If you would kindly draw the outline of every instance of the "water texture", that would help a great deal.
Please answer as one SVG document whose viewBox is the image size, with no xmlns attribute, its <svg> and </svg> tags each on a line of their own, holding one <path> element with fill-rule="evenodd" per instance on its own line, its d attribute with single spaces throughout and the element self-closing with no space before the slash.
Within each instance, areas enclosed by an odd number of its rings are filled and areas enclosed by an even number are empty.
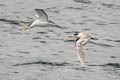
<svg viewBox="0 0 120 80">
<path fill-rule="evenodd" d="M 0 0 L 0 80 L 120 80 L 120 0 Z M 73 33 L 80 32 L 85 31 L 91 33 L 99 39 L 95 40 L 91 40 L 89 44 L 87 44 L 85 52 L 86 53 L 85 68 L 81 66 L 78 60 L 77 55 L 75 49 L 75 41 L 73 38 L 69 38 L 66 36 Z M 48 15 L 50 20 L 62 28 L 54 27 L 50 26 L 46 27 L 38 27 L 34 28 L 24 31 L 23 28 L 35 19 L 34 15 L 37 14 L 34 10 L 35 8 L 40 9 L 44 9 Z"/>
</svg>

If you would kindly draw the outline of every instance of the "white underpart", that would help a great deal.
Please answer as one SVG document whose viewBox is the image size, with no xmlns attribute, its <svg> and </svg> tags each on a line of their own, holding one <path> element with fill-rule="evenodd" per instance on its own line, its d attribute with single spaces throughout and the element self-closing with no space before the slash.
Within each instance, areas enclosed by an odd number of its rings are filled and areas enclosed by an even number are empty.
<svg viewBox="0 0 120 80">
<path fill-rule="evenodd" d="M 33 27 L 40 26 L 44 26 L 48 25 L 48 22 L 46 22 L 42 21 L 38 19 L 34 21 L 29 27 Z"/>
<path fill-rule="evenodd" d="M 92 36 L 90 34 L 83 32 L 80 33 L 76 36 L 80 39 L 76 42 L 76 48 L 78 57 L 82 66 L 84 66 L 85 57 L 84 48 L 87 43 L 88 43 Z"/>
</svg>

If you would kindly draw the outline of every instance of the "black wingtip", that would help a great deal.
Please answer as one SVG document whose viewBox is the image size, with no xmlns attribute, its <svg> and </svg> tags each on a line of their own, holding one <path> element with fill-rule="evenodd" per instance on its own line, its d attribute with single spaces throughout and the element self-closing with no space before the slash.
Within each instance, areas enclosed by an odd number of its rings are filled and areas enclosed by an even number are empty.
<svg viewBox="0 0 120 80">
<path fill-rule="evenodd" d="M 33 9 L 37 11 L 38 10 L 45 11 L 42 9 Z"/>
<path fill-rule="evenodd" d="M 45 13 L 47 15 L 45 11 L 42 9 L 34 9 L 36 12 L 41 11 Z"/>
</svg>

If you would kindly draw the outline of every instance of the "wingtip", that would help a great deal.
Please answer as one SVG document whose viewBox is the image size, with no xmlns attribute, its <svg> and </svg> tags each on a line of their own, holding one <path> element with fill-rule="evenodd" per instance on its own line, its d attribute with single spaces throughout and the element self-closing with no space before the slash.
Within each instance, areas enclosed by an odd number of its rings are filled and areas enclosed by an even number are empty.
<svg viewBox="0 0 120 80">
<path fill-rule="evenodd" d="M 36 12 L 41 11 L 45 13 L 47 15 L 45 11 L 42 9 L 34 9 Z"/>
<path fill-rule="evenodd" d="M 38 10 L 45 11 L 42 9 L 36 9 L 38 8 L 34 9 L 34 10 Z"/>
<path fill-rule="evenodd" d="M 84 67 L 84 63 L 81 63 L 81 66 Z"/>
</svg>

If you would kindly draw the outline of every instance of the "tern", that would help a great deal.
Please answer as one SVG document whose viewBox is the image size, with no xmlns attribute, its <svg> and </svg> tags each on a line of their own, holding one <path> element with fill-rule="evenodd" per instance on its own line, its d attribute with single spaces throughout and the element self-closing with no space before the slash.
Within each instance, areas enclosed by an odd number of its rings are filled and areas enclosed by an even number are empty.
<svg viewBox="0 0 120 80">
<path fill-rule="evenodd" d="M 42 9 L 35 9 L 35 10 L 38 14 L 39 15 L 34 15 L 38 18 L 36 20 L 31 23 L 27 26 L 24 27 L 24 30 L 35 27 L 40 26 L 41 27 L 50 26 L 57 27 L 63 29 L 61 27 L 57 25 L 53 22 L 48 20 L 48 16 L 44 10 Z"/>
<path fill-rule="evenodd" d="M 84 67 L 85 55 L 84 48 L 87 43 L 88 43 L 90 39 L 94 39 L 96 38 L 92 35 L 86 32 L 82 32 L 80 33 L 76 33 L 68 36 L 68 37 L 72 37 L 76 38 L 76 42 L 75 45 L 77 53 L 78 58 L 82 66 Z"/>
</svg>

